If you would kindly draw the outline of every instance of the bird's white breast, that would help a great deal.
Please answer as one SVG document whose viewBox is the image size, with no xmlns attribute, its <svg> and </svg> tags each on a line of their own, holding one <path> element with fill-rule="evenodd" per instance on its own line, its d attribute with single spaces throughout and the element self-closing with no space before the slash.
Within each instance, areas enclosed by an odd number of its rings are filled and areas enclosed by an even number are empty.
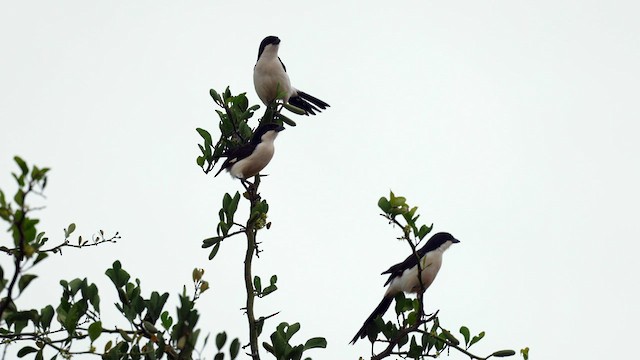
<svg viewBox="0 0 640 360">
<path fill-rule="evenodd" d="M 229 171 L 233 177 L 244 179 L 252 177 L 256 175 L 267 166 L 273 157 L 275 149 L 274 148 L 273 140 L 269 141 L 264 141 L 258 144 L 251 155 L 239 161 L 232 166 Z"/>
<path fill-rule="evenodd" d="M 255 89 L 260 99 L 265 105 L 270 103 L 276 98 L 278 89 L 286 95 L 284 100 L 287 102 L 292 92 L 289 76 L 284 70 L 280 61 L 277 57 L 271 58 L 263 56 L 256 64 L 254 68 L 254 83 Z"/>
<path fill-rule="evenodd" d="M 392 296 L 400 292 L 414 293 L 420 291 L 421 287 L 420 282 L 418 279 L 418 267 L 416 266 L 404 271 L 400 276 L 393 279 L 389 285 L 385 294 Z M 422 258 L 420 263 L 422 271 L 422 284 L 425 290 L 432 284 L 442 264 L 442 255 L 444 251 L 442 248 L 428 253 Z"/>
</svg>

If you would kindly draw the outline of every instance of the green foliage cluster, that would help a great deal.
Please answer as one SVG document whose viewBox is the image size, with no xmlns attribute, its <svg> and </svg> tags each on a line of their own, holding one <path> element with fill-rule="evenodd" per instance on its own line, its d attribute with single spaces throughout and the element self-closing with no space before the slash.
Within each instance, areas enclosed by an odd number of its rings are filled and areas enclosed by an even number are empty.
<svg viewBox="0 0 640 360">
<path fill-rule="evenodd" d="M 300 360 L 304 352 L 310 349 L 317 348 L 326 348 L 327 344 L 326 339 L 319 337 L 309 339 L 303 344 L 293 346 L 289 343 L 293 336 L 300 328 L 300 323 L 295 323 L 290 325 L 284 321 L 278 325 L 270 337 L 271 343 L 263 342 L 263 347 L 278 360 Z"/>
<path fill-rule="evenodd" d="M 118 300 L 115 305 L 127 325 L 122 328 L 113 325 L 107 326 L 101 317 L 101 299 L 98 287 L 86 279 L 60 280 L 62 289 L 59 302 L 48 304 L 40 309 L 20 309 L 19 298 L 38 277 L 29 270 L 39 265 L 51 254 L 61 254 L 64 248 L 81 248 L 115 242 L 120 236 L 105 237 L 103 230 L 91 239 L 77 238 L 77 242 L 70 239 L 77 227 L 73 223 L 64 229 L 64 240 L 56 246 L 47 247 L 49 240 L 45 233 L 37 230 L 38 219 L 31 214 L 44 207 L 31 207 L 29 199 L 34 195 L 42 196 L 47 183 L 48 168 L 29 167 L 23 159 L 14 157 L 20 172 L 12 174 L 18 187 L 12 200 L 7 198 L 4 191 L 0 188 L 0 218 L 7 223 L 13 239 L 11 247 L 0 245 L 0 251 L 10 255 L 13 261 L 13 275 L 6 279 L 5 268 L 0 265 L 0 342 L 6 346 L 16 343 L 30 343 L 17 351 L 17 356 L 21 358 L 31 354 L 36 360 L 44 359 L 46 352 L 55 353 L 50 359 L 67 358 L 82 354 L 93 354 L 109 360 L 124 359 L 191 359 L 201 357 L 195 347 L 201 331 L 196 328 L 200 316 L 195 308 L 195 300 L 210 287 L 202 278 L 204 270 L 198 269 L 193 270 L 194 294 L 191 298 L 184 288 L 179 297 L 179 304 L 173 316 L 165 309 L 169 294 L 152 291 L 148 297 L 143 295 L 140 280 L 131 281 L 131 277 L 118 260 L 105 273 L 112 283 Z M 229 349 L 232 360 L 238 355 L 240 345 L 238 339 L 233 339 Z M 214 358 L 221 360 L 223 356 L 221 344 Z M 105 342 L 99 349 L 97 343 L 104 338 Z"/>
</svg>

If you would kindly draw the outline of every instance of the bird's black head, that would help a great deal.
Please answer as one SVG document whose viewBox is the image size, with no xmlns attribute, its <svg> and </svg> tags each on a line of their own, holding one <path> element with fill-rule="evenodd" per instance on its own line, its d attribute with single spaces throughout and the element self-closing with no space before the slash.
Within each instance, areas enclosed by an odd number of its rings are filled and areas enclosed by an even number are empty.
<svg viewBox="0 0 640 360">
<path fill-rule="evenodd" d="M 443 232 L 439 232 L 432 236 L 428 241 L 425 247 L 428 251 L 434 250 L 438 248 L 450 240 L 452 244 L 461 242 L 455 238 L 449 233 Z"/>
<path fill-rule="evenodd" d="M 266 36 L 268 37 L 264 38 L 260 44 L 259 48 L 258 59 L 259 59 L 263 52 L 267 45 L 277 45 L 280 43 L 280 39 L 278 37 L 274 36 Z"/>
<path fill-rule="evenodd" d="M 273 123 L 268 123 L 266 124 L 260 125 L 255 131 L 254 133 L 251 141 L 254 143 L 259 143 L 263 135 L 272 130 L 278 132 L 283 131 L 285 128 L 281 125 L 280 125 Z"/>
</svg>

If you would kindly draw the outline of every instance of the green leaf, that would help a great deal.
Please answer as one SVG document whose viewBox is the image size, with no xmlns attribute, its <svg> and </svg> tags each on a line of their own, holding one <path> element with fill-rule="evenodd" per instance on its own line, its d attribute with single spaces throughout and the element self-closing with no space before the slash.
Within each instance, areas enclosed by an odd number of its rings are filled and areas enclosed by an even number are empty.
<svg viewBox="0 0 640 360">
<path fill-rule="evenodd" d="M 261 280 L 259 276 L 254 276 L 253 285 L 254 283 L 254 288 L 257 293 L 261 293 L 262 291 Z"/>
<path fill-rule="evenodd" d="M 130 275 L 126 271 L 121 268 L 121 264 L 118 260 L 113 263 L 113 268 L 107 270 L 105 273 L 112 281 L 117 288 L 120 288 L 127 284 L 130 278 Z"/>
<path fill-rule="evenodd" d="M 226 332 L 222 332 L 216 335 L 216 347 L 219 349 L 217 350 L 221 350 L 224 345 L 225 344 L 227 339 L 227 335 Z"/>
<path fill-rule="evenodd" d="M 279 331 L 276 331 L 270 336 L 275 352 L 276 357 L 280 359 L 284 356 L 285 352 L 287 349 L 288 344 L 285 339 L 283 333 Z"/>
<path fill-rule="evenodd" d="M 415 221 L 414 216 L 417 210 L 417 207 L 412 207 L 408 212 L 404 214 L 405 220 L 407 220 L 408 223 L 411 223 Z"/>
<path fill-rule="evenodd" d="M 470 342 L 468 346 L 469 347 L 470 347 L 474 344 L 481 340 L 485 335 L 485 332 L 483 331 L 478 334 L 478 335 L 473 337 Z"/>
<path fill-rule="evenodd" d="M 96 321 L 89 326 L 88 331 L 88 332 L 91 342 L 95 341 L 101 334 L 103 329 L 102 328 L 101 321 Z"/>
<path fill-rule="evenodd" d="M 266 342 L 263 342 L 262 344 L 265 349 L 266 350 L 270 353 L 274 355 L 275 355 L 275 350 L 272 345 Z"/>
<path fill-rule="evenodd" d="M 430 335 L 430 333 L 426 332 L 424 332 L 422 336 L 422 343 L 421 341 L 422 347 L 427 349 L 427 353 L 431 349 L 433 345 L 433 341 Z M 403 346 L 405 344 L 400 345 L 400 343 L 399 342 L 399 347 Z"/>
<path fill-rule="evenodd" d="M 173 321 L 172 317 L 170 317 L 168 312 L 166 311 L 164 311 L 161 315 L 161 322 L 163 327 L 168 330 L 170 329 L 173 323 Z"/>
<path fill-rule="evenodd" d="M 407 324 L 411 326 L 413 326 L 417 321 L 417 313 L 414 311 L 411 311 L 407 317 Z"/>
<path fill-rule="evenodd" d="M 283 106 L 288 110 L 298 115 L 304 115 L 306 114 L 305 110 L 299 108 L 295 106 L 288 103 L 284 103 Z"/>
<path fill-rule="evenodd" d="M 238 192 L 237 191 L 233 198 L 229 204 L 227 208 L 227 213 L 229 218 L 229 222 L 233 222 L 234 215 L 237 210 L 240 198 L 240 193 Z"/>
<path fill-rule="evenodd" d="M 304 349 L 303 345 L 297 345 L 286 352 L 287 354 L 287 358 L 293 360 L 300 360 L 304 351 Z"/>
<path fill-rule="evenodd" d="M 225 193 L 225 194 L 223 197 L 223 206 L 222 206 L 225 211 L 225 213 L 228 213 L 228 208 L 232 200 L 231 196 L 227 193 Z"/>
<path fill-rule="evenodd" d="M 292 120 L 285 116 L 281 114 L 278 114 L 278 118 L 284 123 L 290 126 L 295 127 L 296 125 L 296 123 Z"/>
<path fill-rule="evenodd" d="M 218 252 L 221 243 L 217 243 L 212 250 L 209 255 L 209 260 L 211 260 L 215 257 Z"/>
<path fill-rule="evenodd" d="M 431 230 L 431 228 L 426 226 L 427 225 L 422 225 L 419 230 L 418 232 L 418 236 L 421 241 Z"/>
<path fill-rule="evenodd" d="M 78 324 L 79 319 L 86 313 L 87 307 L 85 301 L 80 301 L 73 304 L 68 312 L 65 320 L 63 325 L 66 330 L 71 334 L 75 331 Z"/>
<path fill-rule="evenodd" d="M 24 328 L 28 325 L 28 321 L 26 320 L 16 320 L 15 322 L 14 320 L 14 325 L 15 333 L 21 333 Z"/>
<path fill-rule="evenodd" d="M 272 293 L 277 290 L 277 286 L 275 285 L 270 285 L 266 287 L 262 290 L 261 296 L 266 296 Z"/>
<path fill-rule="evenodd" d="M 273 275 L 270 279 L 270 284 L 272 285 L 276 284 L 277 280 L 277 275 Z"/>
<path fill-rule="evenodd" d="M 34 262 L 34 265 L 40 262 L 48 257 L 48 254 L 43 252 L 40 252 L 36 258 Z"/>
<path fill-rule="evenodd" d="M 222 100 L 220 96 L 214 89 L 210 89 L 210 95 L 214 100 L 218 102 L 222 102 Z"/>
<path fill-rule="evenodd" d="M 17 163 L 21 170 L 23 175 L 26 175 L 28 172 L 28 167 L 26 163 L 23 159 L 18 156 L 14 156 L 14 161 Z"/>
<path fill-rule="evenodd" d="M 205 144 L 209 144 L 209 145 L 213 143 L 212 140 L 212 138 L 209 132 L 201 128 L 197 128 L 196 130 L 201 136 L 205 141 Z"/>
<path fill-rule="evenodd" d="M 86 283 L 86 279 L 87 278 L 83 279 L 75 278 L 77 279 L 74 279 L 68 283 L 69 289 L 72 296 L 75 296 L 80 289 L 84 287 L 86 287 L 87 281 Z"/>
<path fill-rule="evenodd" d="M 20 293 L 30 284 L 30 282 L 37 278 L 37 275 L 29 274 L 26 274 L 22 275 L 18 282 L 18 286 Z"/>
<path fill-rule="evenodd" d="M 73 233 L 75 231 L 76 227 L 75 223 L 71 223 L 65 231 L 65 237 L 69 237 L 69 235 Z"/>
<path fill-rule="evenodd" d="M 395 311 L 397 315 L 399 315 L 404 312 L 413 309 L 413 303 L 411 299 L 406 298 L 406 297 L 403 292 L 401 292 L 396 295 L 394 299 L 396 304 L 395 307 Z"/>
<path fill-rule="evenodd" d="M 416 359 L 421 355 L 422 351 L 422 346 L 418 345 L 415 339 L 415 336 L 412 336 L 411 339 L 410 347 L 407 355 L 408 357 Z"/>
<path fill-rule="evenodd" d="M 35 348 L 28 346 L 26 346 L 24 347 L 18 351 L 17 356 L 21 358 L 31 353 L 33 353 L 39 351 Z"/>
<path fill-rule="evenodd" d="M 437 336 L 435 336 L 435 346 L 438 351 L 440 351 L 444 349 L 445 345 L 444 341 Z"/>
<path fill-rule="evenodd" d="M 220 353 L 218 353 L 214 356 L 214 360 L 223 360 L 224 358 L 224 353 L 218 352 Z"/>
<path fill-rule="evenodd" d="M 381 197 L 378 202 L 378 205 L 381 210 L 385 213 L 387 213 L 391 210 L 391 206 L 389 202 L 385 197 Z"/>
<path fill-rule="evenodd" d="M 217 225 L 224 236 L 227 236 L 229 231 L 230 227 L 227 223 L 223 222 L 221 222 Z"/>
<path fill-rule="evenodd" d="M 223 240 L 223 237 L 217 236 L 215 237 L 208 238 L 203 240 L 202 248 L 207 248 L 212 246 L 218 243 Z"/>
<path fill-rule="evenodd" d="M 240 348 L 240 343 L 237 337 L 232 342 L 230 346 L 230 354 L 231 360 L 235 359 L 237 356 L 239 352 Z"/>
<path fill-rule="evenodd" d="M 406 205 L 406 198 L 404 197 L 395 197 L 389 200 L 392 207 L 398 207 Z"/>
<path fill-rule="evenodd" d="M 133 340 L 126 331 L 120 329 L 118 331 L 122 338 L 127 342 L 132 342 Z"/>
<path fill-rule="evenodd" d="M 374 321 L 369 323 L 366 329 L 367 338 L 368 338 L 370 342 L 373 342 L 381 331 L 385 331 L 385 324 L 383 320 L 380 316 L 377 316 L 374 320 Z"/>
<path fill-rule="evenodd" d="M 289 325 L 286 331 L 285 338 L 286 340 L 290 340 L 293 336 L 294 335 L 299 331 L 300 327 L 301 327 L 299 323 L 296 323 Z"/>
<path fill-rule="evenodd" d="M 462 326 L 460 329 L 460 333 L 464 336 L 465 341 L 465 345 L 468 345 L 470 338 L 470 331 L 466 326 Z"/>
<path fill-rule="evenodd" d="M 98 313 L 100 312 L 100 299 L 98 289 L 96 285 L 94 284 L 89 285 L 91 286 L 86 287 L 86 297 L 90 302 L 91 304 Z"/>
<path fill-rule="evenodd" d="M 244 93 L 242 93 L 235 97 L 234 104 L 235 107 L 236 105 L 238 109 L 243 112 L 247 110 L 248 106 L 248 100 Z"/>
<path fill-rule="evenodd" d="M 515 355 L 517 353 L 513 350 L 501 350 L 493 353 L 491 356 L 498 357 L 507 357 Z"/>
<path fill-rule="evenodd" d="M 522 349 L 521 348 L 520 352 L 522 355 L 524 360 L 528 360 L 529 356 L 529 347 L 526 347 Z"/>
<path fill-rule="evenodd" d="M 24 200 L 25 194 L 22 189 L 18 189 L 14 197 L 14 200 L 17 205 L 22 206 L 24 205 Z M 17 217 L 16 215 L 15 217 Z"/>
<path fill-rule="evenodd" d="M 48 305 L 40 310 L 40 323 L 43 329 L 47 329 L 50 325 L 54 314 L 54 310 L 52 306 Z"/>
<path fill-rule="evenodd" d="M 327 346 L 327 342 L 325 338 L 321 337 L 316 337 L 309 339 L 304 345 L 304 350 L 306 350 L 314 348 L 326 348 Z"/>
<path fill-rule="evenodd" d="M 458 345 L 460 344 L 459 340 L 452 335 L 448 330 L 443 330 L 441 334 L 441 335 L 451 343 L 457 346 Z"/>
</svg>

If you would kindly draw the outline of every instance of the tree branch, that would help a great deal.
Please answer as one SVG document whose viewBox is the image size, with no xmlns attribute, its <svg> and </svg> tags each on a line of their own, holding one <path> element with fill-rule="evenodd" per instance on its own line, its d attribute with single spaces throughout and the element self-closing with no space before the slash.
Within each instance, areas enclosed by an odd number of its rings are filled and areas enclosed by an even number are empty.
<svg viewBox="0 0 640 360">
<path fill-rule="evenodd" d="M 14 265 L 15 271 L 11 281 L 7 289 L 7 295 L 0 303 L 0 319 L 9 305 L 13 300 L 12 296 L 15 285 L 21 270 L 21 263 L 23 259 L 25 236 L 23 229 L 23 222 L 27 216 L 28 210 L 25 206 L 27 196 L 29 195 L 33 188 L 33 181 L 30 181 L 27 189 L 22 198 L 22 203 L 20 206 L 20 218 L 16 220 L 15 214 L 13 218 L 13 226 L 15 226 L 18 232 L 18 242 L 17 246 L 18 252 L 13 254 L 14 258 Z"/>
<path fill-rule="evenodd" d="M 371 360 L 380 360 L 392 354 L 393 350 L 397 345 L 402 338 L 412 332 L 419 330 L 420 326 L 436 318 L 438 311 L 436 311 L 432 316 L 425 320 L 419 320 L 412 326 L 399 331 L 397 335 L 394 339 L 390 340 L 388 345 L 383 351 L 376 355 L 372 356 Z"/>
<path fill-rule="evenodd" d="M 417 330 L 417 332 L 421 333 L 438 340 L 441 341 L 451 348 L 454 348 L 459 351 L 470 357 L 471 359 L 478 360 L 485 360 L 489 359 L 492 355 L 490 355 L 486 357 L 481 357 L 473 354 L 469 352 L 465 349 L 455 344 L 448 340 L 438 336 L 434 335 L 427 331 L 421 330 Z"/>
<path fill-rule="evenodd" d="M 253 256 L 256 251 L 256 240 L 257 230 L 255 227 L 255 221 L 251 219 L 252 211 L 259 201 L 258 187 L 260 183 L 260 177 L 256 175 L 254 183 L 247 186 L 244 181 L 242 183 L 247 191 L 250 202 L 249 218 L 246 225 L 245 230 L 247 238 L 247 246 L 244 264 L 244 272 L 246 293 L 247 297 L 246 304 L 246 314 L 249 325 L 250 345 L 251 352 L 250 355 L 254 360 L 260 360 L 259 352 L 257 323 L 255 318 L 254 309 L 255 291 L 253 286 L 252 267 Z"/>
</svg>

